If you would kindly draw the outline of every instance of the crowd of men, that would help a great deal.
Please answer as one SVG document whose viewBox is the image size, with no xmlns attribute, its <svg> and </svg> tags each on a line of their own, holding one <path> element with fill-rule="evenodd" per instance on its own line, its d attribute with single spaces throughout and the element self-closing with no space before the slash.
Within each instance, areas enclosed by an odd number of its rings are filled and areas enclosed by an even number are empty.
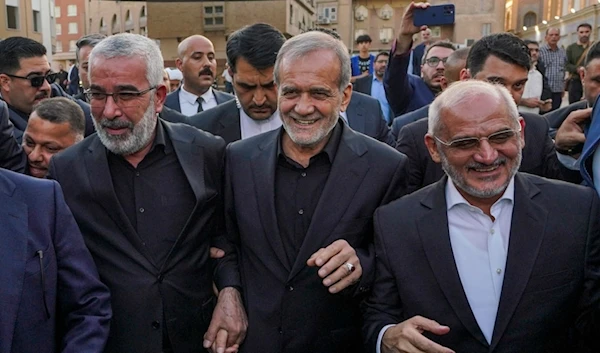
<svg viewBox="0 0 600 353">
<path fill-rule="evenodd" d="M 201 35 L 193 35 L 180 42 L 176 64 L 182 82 L 173 84 L 156 42 L 137 34 L 87 35 L 77 42 L 77 65 L 83 88 L 80 95 L 70 95 L 62 88 L 69 80 L 51 73 L 43 44 L 17 36 L 0 42 L 0 353 L 245 352 L 287 353 L 502 352 L 600 352 L 600 133 L 600 113 L 591 109 L 600 94 L 600 45 L 590 42 L 590 25 L 578 26 L 579 40 L 565 51 L 558 46 L 559 30 L 548 28 L 545 46 L 502 32 L 483 37 L 470 48 L 456 49 L 450 42 L 432 42 L 428 28 L 413 25 L 413 11 L 430 6 L 422 2 L 408 5 L 391 51 L 371 55 L 368 35 L 357 38 L 359 54 L 352 58 L 337 33 L 318 28 L 288 39 L 273 26 L 259 22 L 231 33 L 225 47 L 232 94 L 214 88 L 217 67 L 213 42 Z M 580 97 L 567 107 L 557 109 L 564 92 L 567 71 L 569 96 Z M 414 46 L 414 36 L 422 33 L 423 45 Z"/>
</svg>

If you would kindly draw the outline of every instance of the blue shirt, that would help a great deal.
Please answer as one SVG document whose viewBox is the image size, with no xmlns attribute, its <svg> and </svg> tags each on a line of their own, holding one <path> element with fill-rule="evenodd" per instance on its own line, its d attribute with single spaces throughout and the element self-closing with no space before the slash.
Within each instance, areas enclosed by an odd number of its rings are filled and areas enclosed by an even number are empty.
<svg viewBox="0 0 600 353">
<path fill-rule="evenodd" d="M 373 77 L 371 91 L 371 96 L 379 101 L 382 110 L 385 117 L 387 123 L 389 124 L 391 120 L 391 112 L 389 104 L 387 100 L 385 90 L 383 84 L 383 82 L 378 80 L 374 74 Z"/>
</svg>

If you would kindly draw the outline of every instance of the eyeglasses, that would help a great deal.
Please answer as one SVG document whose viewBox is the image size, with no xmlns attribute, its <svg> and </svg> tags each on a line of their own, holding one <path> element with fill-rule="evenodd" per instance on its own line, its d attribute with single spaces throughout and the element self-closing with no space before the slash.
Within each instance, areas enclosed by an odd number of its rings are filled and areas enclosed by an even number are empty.
<svg viewBox="0 0 600 353">
<path fill-rule="evenodd" d="M 446 61 L 447 61 L 447 57 L 442 59 L 443 58 L 435 57 L 436 56 L 426 59 L 426 63 L 431 67 L 437 67 L 440 61 L 445 65 Z"/>
<path fill-rule="evenodd" d="M 448 142 L 442 140 L 436 136 L 433 136 L 437 141 L 448 147 L 463 150 L 469 150 L 479 146 L 481 140 L 487 140 L 490 144 L 499 146 L 507 142 L 515 137 L 521 130 L 520 126 L 519 129 L 515 130 L 509 129 L 496 132 L 486 137 L 469 137 L 456 139 Z"/>
<path fill-rule="evenodd" d="M 49 72 L 45 75 L 40 75 L 28 76 L 28 77 L 13 75 L 7 73 L 3 73 L 7 76 L 20 79 L 29 80 L 32 87 L 37 88 L 43 86 L 45 80 L 49 77 L 53 77 L 54 73 Z"/>
<path fill-rule="evenodd" d="M 111 96 L 116 104 L 120 106 L 127 106 L 132 103 L 134 103 L 136 99 L 152 90 L 157 88 L 157 86 L 152 86 L 145 90 L 139 91 L 124 91 L 111 93 L 107 93 L 103 92 L 93 91 L 89 89 L 84 92 L 90 103 L 91 107 L 99 107 L 104 105 L 108 96 Z"/>
</svg>

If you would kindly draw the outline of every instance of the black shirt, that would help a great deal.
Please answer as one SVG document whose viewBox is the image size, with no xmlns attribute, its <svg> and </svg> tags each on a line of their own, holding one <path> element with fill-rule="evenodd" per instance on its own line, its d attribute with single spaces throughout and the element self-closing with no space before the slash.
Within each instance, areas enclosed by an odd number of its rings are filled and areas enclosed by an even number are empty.
<svg viewBox="0 0 600 353">
<path fill-rule="evenodd" d="M 161 268 L 170 250 L 183 229 L 195 206 L 196 200 L 192 189 L 178 160 L 171 141 L 161 123 L 157 123 L 156 136 L 149 152 L 135 168 L 121 156 L 108 151 L 108 162 L 114 188 L 118 200 L 131 224 L 152 256 L 156 267 Z"/>
<path fill-rule="evenodd" d="M 329 140 L 321 152 L 310 158 L 308 167 L 304 168 L 303 166 L 286 156 L 281 145 L 281 133 L 278 144 L 278 155 L 275 179 L 275 205 L 279 231 L 290 266 L 294 263 L 311 223 L 314 212 L 317 206 L 325 184 L 329 175 L 341 137 L 342 128 L 339 121 L 334 128 Z"/>
</svg>

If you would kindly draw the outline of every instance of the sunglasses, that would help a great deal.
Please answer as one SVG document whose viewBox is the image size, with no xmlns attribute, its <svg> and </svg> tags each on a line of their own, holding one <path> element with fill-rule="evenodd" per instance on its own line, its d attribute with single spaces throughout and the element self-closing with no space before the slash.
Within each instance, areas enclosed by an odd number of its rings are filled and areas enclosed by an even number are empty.
<svg viewBox="0 0 600 353">
<path fill-rule="evenodd" d="M 31 86 L 35 88 L 38 88 L 42 86 L 49 76 L 51 79 L 56 76 L 55 75 L 54 73 L 49 73 L 45 75 L 38 75 L 26 77 L 8 74 L 6 72 L 5 75 L 14 78 L 22 79 L 30 81 Z"/>
</svg>

